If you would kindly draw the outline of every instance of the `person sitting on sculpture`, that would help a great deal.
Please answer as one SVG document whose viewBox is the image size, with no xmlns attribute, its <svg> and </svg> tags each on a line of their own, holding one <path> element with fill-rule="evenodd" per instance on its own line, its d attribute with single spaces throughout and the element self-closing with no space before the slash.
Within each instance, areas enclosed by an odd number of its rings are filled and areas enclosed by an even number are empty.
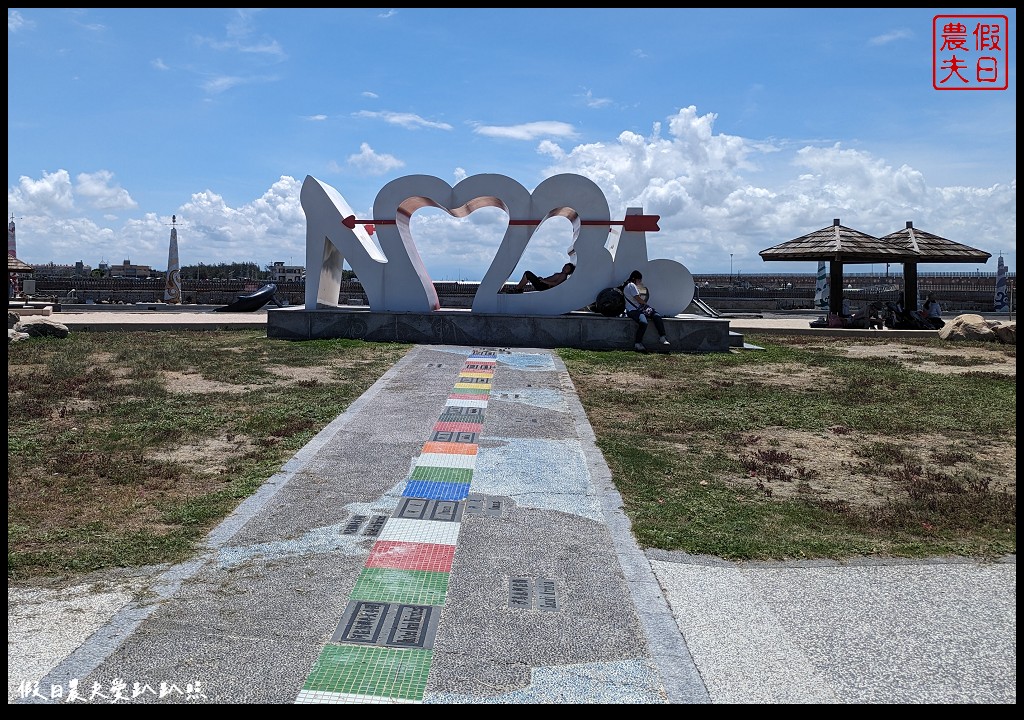
<svg viewBox="0 0 1024 720">
<path fill-rule="evenodd" d="M 504 290 L 505 293 L 516 294 L 523 293 L 529 285 L 534 291 L 543 291 L 557 286 L 569 278 L 577 267 L 571 262 L 565 264 L 560 271 L 543 278 L 528 270 L 517 284 Z"/>
</svg>

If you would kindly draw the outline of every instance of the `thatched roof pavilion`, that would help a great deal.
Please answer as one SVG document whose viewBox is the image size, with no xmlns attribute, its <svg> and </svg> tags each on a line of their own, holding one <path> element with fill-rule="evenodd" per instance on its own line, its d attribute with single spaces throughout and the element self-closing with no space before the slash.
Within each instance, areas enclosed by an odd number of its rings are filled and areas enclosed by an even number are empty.
<svg viewBox="0 0 1024 720">
<path fill-rule="evenodd" d="M 34 272 L 34 268 L 30 265 L 12 255 L 8 255 L 8 273 L 29 273 Z"/>
<path fill-rule="evenodd" d="M 910 220 L 906 224 L 906 228 L 879 238 L 841 225 L 837 217 L 832 225 L 759 252 L 764 261 L 827 261 L 830 265 L 830 285 L 829 310 L 838 314 L 842 309 L 843 266 L 847 264 L 902 263 L 904 267 L 904 304 L 909 309 L 917 309 L 917 266 L 921 263 L 985 263 L 991 254 L 915 228 Z"/>
</svg>

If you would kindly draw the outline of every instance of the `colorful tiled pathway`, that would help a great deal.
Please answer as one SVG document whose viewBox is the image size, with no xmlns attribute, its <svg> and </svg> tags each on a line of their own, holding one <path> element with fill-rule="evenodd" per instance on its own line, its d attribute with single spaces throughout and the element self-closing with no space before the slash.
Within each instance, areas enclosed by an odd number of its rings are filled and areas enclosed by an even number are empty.
<svg viewBox="0 0 1024 720">
<path fill-rule="evenodd" d="M 483 425 L 495 364 L 494 351 L 477 351 L 467 358 L 437 422 L 433 426 L 405 486 L 398 507 L 382 527 L 350 596 L 348 606 L 332 638 L 322 651 L 295 702 L 306 704 L 383 703 L 413 703 L 422 701 L 432 660 L 433 642 L 441 609 L 446 598 L 452 561 L 476 462 L 478 439 Z"/>
</svg>

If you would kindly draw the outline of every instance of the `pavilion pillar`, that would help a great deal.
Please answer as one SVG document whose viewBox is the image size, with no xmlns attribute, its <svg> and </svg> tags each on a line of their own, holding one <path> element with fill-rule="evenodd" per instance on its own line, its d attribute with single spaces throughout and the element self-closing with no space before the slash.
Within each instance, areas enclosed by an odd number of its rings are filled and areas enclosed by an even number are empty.
<svg viewBox="0 0 1024 720">
<path fill-rule="evenodd" d="M 904 265 L 904 286 L 903 303 L 905 310 L 913 312 L 919 310 L 917 302 L 918 298 L 918 274 L 917 263 L 913 262 L 906 262 Z"/>
<path fill-rule="evenodd" d="M 832 260 L 830 266 L 829 311 L 838 315 L 842 315 L 843 299 L 843 263 L 839 260 Z"/>
</svg>

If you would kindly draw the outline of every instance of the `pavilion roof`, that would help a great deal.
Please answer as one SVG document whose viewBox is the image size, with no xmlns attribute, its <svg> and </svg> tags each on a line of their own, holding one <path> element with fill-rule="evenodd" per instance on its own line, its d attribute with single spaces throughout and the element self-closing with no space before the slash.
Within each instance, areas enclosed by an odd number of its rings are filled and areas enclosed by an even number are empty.
<svg viewBox="0 0 1024 720">
<path fill-rule="evenodd" d="M 839 219 L 835 219 L 832 225 L 761 251 L 760 255 L 764 261 L 835 261 L 845 263 L 924 263 L 986 262 L 991 254 L 915 228 L 908 220 L 906 228 L 879 238 L 857 230 L 841 225 Z"/>
</svg>

